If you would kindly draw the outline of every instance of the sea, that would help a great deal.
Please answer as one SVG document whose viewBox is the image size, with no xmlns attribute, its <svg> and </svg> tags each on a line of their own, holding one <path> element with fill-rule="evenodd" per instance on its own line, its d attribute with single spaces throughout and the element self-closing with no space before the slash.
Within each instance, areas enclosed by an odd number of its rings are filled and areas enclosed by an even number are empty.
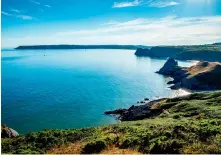
<svg viewBox="0 0 221 155">
<path fill-rule="evenodd" d="M 120 108 L 128 108 L 133 105 L 137 105 L 137 101 L 141 101 L 145 98 L 152 100 L 163 97 L 173 97 L 187 93 L 185 90 L 173 90 L 169 89 L 167 83 L 169 78 L 156 73 L 165 63 L 167 59 L 155 59 L 147 57 L 138 57 L 134 56 L 135 50 L 103 50 L 99 49 L 87 50 L 24 50 L 2 49 L 1 65 L 1 80 L 2 84 L 1 93 L 2 97 L 1 102 L 1 111 L 2 123 L 14 129 L 21 134 L 39 131 L 45 129 L 68 129 L 107 125 L 120 122 L 115 117 L 104 115 L 104 111 L 108 110 L 112 110 Z M 191 66 L 194 62 L 184 61 L 179 61 L 179 65 L 184 66 Z"/>
</svg>

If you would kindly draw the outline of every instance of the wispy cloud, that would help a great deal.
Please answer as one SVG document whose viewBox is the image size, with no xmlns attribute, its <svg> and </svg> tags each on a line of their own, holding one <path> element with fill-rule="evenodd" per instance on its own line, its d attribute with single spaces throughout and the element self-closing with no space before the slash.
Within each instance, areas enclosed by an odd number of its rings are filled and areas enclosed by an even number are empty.
<svg viewBox="0 0 221 155">
<path fill-rule="evenodd" d="M 85 29 L 73 30 L 69 29 L 69 30 L 64 29 L 64 31 L 57 32 L 57 29 L 48 33 L 46 32 L 32 36 L 22 33 L 20 37 L 3 38 L 3 45 L 11 45 L 15 46 L 20 45 L 43 44 L 130 44 L 157 45 L 182 45 L 201 44 L 205 44 L 217 42 L 221 42 L 221 33 L 220 29 L 221 21 L 221 16 L 192 17 L 178 18 L 174 16 L 167 16 L 163 18 L 140 18 L 128 21 L 116 21 L 115 23 L 111 23 L 111 25 L 101 25 L 96 29 Z"/>
<path fill-rule="evenodd" d="M 35 4 L 40 5 L 41 3 L 37 1 L 31 0 L 29 0 L 30 2 Z"/>
<path fill-rule="evenodd" d="M 11 12 L 20 13 L 20 11 L 16 9 L 10 9 Z"/>
<path fill-rule="evenodd" d="M 61 43 L 76 43 L 83 44 L 81 43 L 90 44 L 134 44 L 157 45 L 170 45 L 193 44 L 199 44 L 212 43 L 217 41 L 221 39 L 221 33 L 220 28 L 221 20 L 221 16 L 197 17 L 182 18 L 178 18 L 174 16 L 169 16 L 162 18 L 158 19 L 150 18 L 140 18 L 129 21 L 111 23 L 111 25 L 103 25 L 103 27 L 91 30 L 89 29 L 83 29 L 75 31 L 70 31 L 58 32 L 54 34 L 59 38 Z"/>
<path fill-rule="evenodd" d="M 149 7 L 153 7 L 162 8 L 172 6 L 178 5 L 181 4 L 175 1 L 169 0 L 135 0 L 133 1 L 118 2 L 114 2 L 114 5 L 111 7 L 116 8 L 118 8 L 133 7 L 147 5 Z"/>
<path fill-rule="evenodd" d="M 180 3 L 173 1 L 162 0 L 160 1 L 161 0 L 152 2 L 147 6 L 152 7 L 162 8 L 170 6 L 179 5 Z"/>
<path fill-rule="evenodd" d="M 46 7 L 51 8 L 51 6 L 49 5 L 43 5 Z"/>
<path fill-rule="evenodd" d="M 143 1 L 135 0 L 134 1 L 120 2 L 114 2 L 114 5 L 111 7 L 115 8 L 119 8 L 130 7 L 139 6 L 142 2 Z"/>
<path fill-rule="evenodd" d="M 14 14 L 12 14 L 7 12 L 1 11 L 2 14 L 6 16 L 9 16 L 17 18 L 24 20 L 30 20 L 37 19 L 33 17 L 28 15 Z"/>
<path fill-rule="evenodd" d="M 26 15 L 18 15 L 15 17 L 25 20 L 31 20 L 36 19 L 34 17 Z"/>
<path fill-rule="evenodd" d="M 12 14 L 2 11 L 1 10 L 1 14 L 5 15 L 6 16 L 12 16 Z"/>
</svg>

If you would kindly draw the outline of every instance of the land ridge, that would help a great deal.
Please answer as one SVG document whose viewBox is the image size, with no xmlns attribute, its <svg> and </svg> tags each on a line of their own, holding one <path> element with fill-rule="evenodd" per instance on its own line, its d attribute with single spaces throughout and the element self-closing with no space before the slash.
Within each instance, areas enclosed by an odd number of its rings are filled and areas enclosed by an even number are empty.
<svg viewBox="0 0 221 155">
<path fill-rule="evenodd" d="M 136 56 L 141 57 L 164 58 L 166 58 L 170 57 L 179 60 L 196 60 L 213 61 L 217 61 L 221 62 L 221 47 L 218 42 L 217 44 L 209 45 L 199 45 L 179 46 L 155 46 L 151 48 L 138 48 L 135 53 Z"/>
<path fill-rule="evenodd" d="M 64 45 L 33 45 L 19 46 L 14 49 L 23 50 L 27 50 L 34 49 L 38 50 L 47 49 L 121 49 L 136 50 L 138 48 L 148 48 L 148 46 L 138 45 L 70 45 L 66 44 L 68 45 L 62 44 Z"/>
</svg>

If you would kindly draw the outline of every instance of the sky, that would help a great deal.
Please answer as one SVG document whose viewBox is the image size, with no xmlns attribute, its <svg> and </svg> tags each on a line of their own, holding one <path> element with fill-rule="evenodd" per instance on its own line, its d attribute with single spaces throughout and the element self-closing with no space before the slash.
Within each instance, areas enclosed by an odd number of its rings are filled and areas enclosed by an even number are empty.
<svg viewBox="0 0 221 155">
<path fill-rule="evenodd" d="M 217 42 L 221 42 L 221 0 L 2 0 L 1 17 L 2 21 L 1 25 L 2 29 L 2 47 L 15 47 L 21 45 L 57 44 L 85 44 L 94 45 L 102 44 L 147 45 L 151 46 L 158 45 L 180 45 L 207 44 Z"/>
</svg>

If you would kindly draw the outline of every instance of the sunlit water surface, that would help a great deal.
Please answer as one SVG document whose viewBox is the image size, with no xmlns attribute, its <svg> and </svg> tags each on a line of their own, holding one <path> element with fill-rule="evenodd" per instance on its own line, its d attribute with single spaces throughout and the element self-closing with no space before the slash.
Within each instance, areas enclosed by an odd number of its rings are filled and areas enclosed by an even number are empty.
<svg viewBox="0 0 221 155">
<path fill-rule="evenodd" d="M 47 128 L 61 129 L 70 128 L 75 128 L 104 125 L 118 122 L 114 117 L 104 115 L 104 110 L 113 110 L 119 108 L 127 108 L 134 104 L 145 97 L 152 99 L 159 97 L 167 97 L 174 96 L 182 92 L 180 91 L 174 91 L 167 88 L 167 79 L 161 75 L 154 73 L 162 67 L 167 59 L 137 58 L 134 54 L 135 51 L 127 50 L 26 50 L 22 51 L 10 50 L 2 50 L 2 123 L 6 124 L 21 133 L 26 133 L 32 131 L 38 131 Z M 191 62 L 178 62 L 183 66 L 190 66 Z"/>
</svg>

